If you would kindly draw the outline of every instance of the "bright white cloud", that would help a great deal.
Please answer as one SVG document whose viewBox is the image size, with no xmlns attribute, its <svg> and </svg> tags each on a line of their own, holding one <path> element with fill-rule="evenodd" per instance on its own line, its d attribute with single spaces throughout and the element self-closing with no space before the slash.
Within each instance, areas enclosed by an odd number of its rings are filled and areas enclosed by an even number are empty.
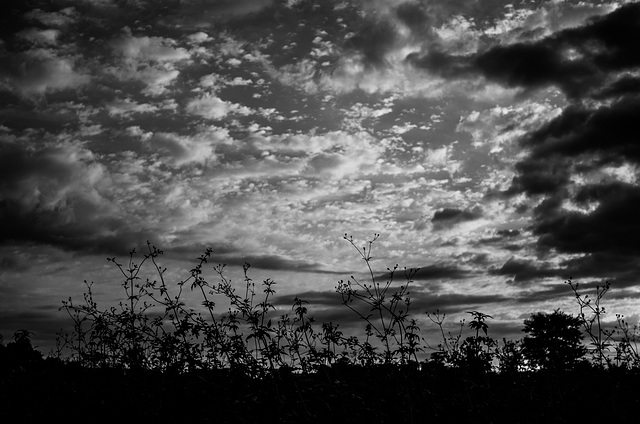
<svg viewBox="0 0 640 424">
<path fill-rule="evenodd" d="M 594 4 L 587 2 L 580 2 L 576 4 L 571 4 L 567 2 L 550 1 L 543 3 L 538 9 L 515 9 L 512 5 L 508 5 L 503 17 L 495 21 L 492 26 L 484 30 L 485 35 L 494 37 L 504 43 L 517 41 L 523 37 L 527 39 L 537 39 L 565 29 L 583 25 L 588 19 L 608 13 L 618 8 L 620 4 L 614 2 L 607 4 Z"/>
<path fill-rule="evenodd" d="M 462 161 L 457 161 L 452 159 L 454 148 L 452 144 L 448 146 L 443 146 L 439 148 L 431 149 L 426 149 L 424 156 L 424 165 L 427 170 L 431 172 L 442 171 L 446 171 L 452 174 L 458 172 L 462 164 Z"/>
<path fill-rule="evenodd" d="M 224 118 L 230 114 L 248 115 L 252 113 L 251 109 L 236 103 L 229 102 L 209 93 L 206 93 L 189 101 L 186 106 L 186 111 L 191 114 L 200 116 L 210 120 L 219 120 Z"/>
<path fill-rule="evenodd" d="M 457 129 L 471 134 L 473 145 L 477 148 L 484 146 L 489 147 L 490 153 L 498 153 L 506 149 L 510 150 L 518 146 L 512 145 L 526 133 L 557 116 L 562 109 L 547 103 L 528 101 L 519 105 L 505 106 L 496 106 L 483 111 L 472 111 L 466 117 L 462 117 Z M 500 156 L 506 159 L 515 160 L 514 153 Z"/>
<path fill-rule="evenodd" d="M 209 37 L 207 33 L 200 31 L 199 31 L 188 36 L 187 38 L 192 42 L 196 44 L 200 44 L 211 39 L 211 37 Z"/>
<path fill-rule="evenodd" d="M 480 39 L 480 32 L 473 21 L 466 18 L 460 15 L 456 15 L 439 27 L 433 30 L 438 37 L 439 47 L 451 54 L 461 55 L 470 54 L 476 51 L 479 45 Z"/>
</svg>

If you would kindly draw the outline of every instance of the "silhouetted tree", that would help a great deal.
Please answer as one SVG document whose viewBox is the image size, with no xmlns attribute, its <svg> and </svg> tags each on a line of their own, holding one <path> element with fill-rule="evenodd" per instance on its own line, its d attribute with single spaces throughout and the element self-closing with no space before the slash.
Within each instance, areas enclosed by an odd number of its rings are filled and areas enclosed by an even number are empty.
<svg viewBox="0 0 640 424">
<path fill-rule="evenodd" d="M 522 352 L 531 365 L 545 369 L 571 369 L 583 358 L 586 352 L 586 347 L 581 343 L 582 339 L 581 322 L 579 318 L 567 314 L 556 309 L 553 313 L 537 312 L 524 321 L 524 332 L 528 334 L 522 341 Z"/>
<path fill-rule="evenodd" d="M 20 330 L 15 332 L 12 343 L 11 341 L 5 346 L 0 344 L 0 366 L 23 366 L 35 364 L 43 360 L 42 354 L 32 346 L 30 337 L 33 333 L 26 330 Z"/>
</svg>

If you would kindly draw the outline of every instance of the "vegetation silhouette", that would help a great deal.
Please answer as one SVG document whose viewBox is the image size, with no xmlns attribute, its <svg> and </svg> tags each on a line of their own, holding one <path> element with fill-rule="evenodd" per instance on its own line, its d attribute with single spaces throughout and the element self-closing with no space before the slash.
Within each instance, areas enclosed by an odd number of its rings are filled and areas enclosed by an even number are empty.
<svg viewBox="0 0 640 424">
<path fill-rule="evenodd" d="M 530 367 L 555 370 L 566 370 L 572 368 L 581 362 L 587 350 L 582 343 L 581 319 L 567 314 L 556 309 L 553 313 L 537 312 L 524 321 L 524 332 L 527 333 L 522 342 L 522 348 L 523 356 L 529 361 Z"/>
<path fill-rule="evenodd" d="M 405 270 L 403 283 L 396 278 L 398 266 L 388 270 L 387 280 L 377 277 L 371 266 L 371 250 L 378 234 L 361 248 L 345 233 L 345 238 L 365 262 L 370 282 L 353 278 L 338 283 L 336 290 L 344 305 L 363 321 L 362 336 L 346 336 L 336 323 L 315 323 L 304 299 L 294 298 L 290 311 L 278 314 L 273 301 L 276 283 L 268 278 L 258 288 L 249 275 L 250 264 L 243 265 L 244 281 L 238 288 L 226 277 L 224 264 L 212 267 L 217 283 L 204 277 L 204 268 L 212 256 L 209 248 L 200 256 L 186 278 L 170 288 L 165 279 L 166 270 L 158 261 L 163 252 L 147 242 L 147 251 L 137 263 L 134 249 L 125 264 L 109 257 L 121 276 L 125 299 L 116 306 L 100 309 L 89 282 L 80 304 L 70 298 L 61 305 L 73 324 L 69 332 L 59 332 L 57 349 L 46 358 L 31 345 L 29 330 L 19 330 L 6 346 L 0 342 L 0 395 L 25 413 L 27 420 L 43 419 L 61 403 L 72 399 L 75 407 L 65 415 L 70 419 L 81 419 L 98 414 L 106 420 L 116 419 L 126 410 L 130 419 L 164 420 L 216 418 L 216 422 L 286 422 L 339 420 L 343 422 L 423 422 L 426 416 L 433 422 L 468 420 L 499 423 L 528 422 L 564 422 L 582 419 L 622 418 L 629 407 L 640 403 L 635 387 L 639 381 L 638 330 L 617 314 L 615 327 L 607 327 L 603 319 L 606 309 L 600 304 L 610 285 L 598 286 L 593 302 L 572 279 L 567 281 L 581 310 L 575 317 L 561 311 L 533 313 L 524 323 L 525 338 L 499 342 L 490 336 L 491 315 L 476 310 L 468 311 L 470 321 L 462 320 L 453 332 L 446 330 L 446 315 L 438 310 L 426 315 L 440 332 L 441 341 L 431 346 L 420 333 L 416 319 L 409 314 L 411 303 L 409 288 L 417 270 Z M 584 387 L 598 387 L 603 408 L 593 411 L 585 409 L 594 395 Z M 202 296 L 200 305 L 188 306 L 184 296 L 187 289 Z M 221 296 L 228 301 L 228 312 L 218 313 L 215 304 Z M 142 269 L 150 267 L 156 277 L 143 279 Z M 28 399 L 38 398 L 40 408 L 29 408 Z M 417 355 L 431 353 L 423 360 Z M 581 340 L 587 334 L 587 346 Z"/>
</svg>

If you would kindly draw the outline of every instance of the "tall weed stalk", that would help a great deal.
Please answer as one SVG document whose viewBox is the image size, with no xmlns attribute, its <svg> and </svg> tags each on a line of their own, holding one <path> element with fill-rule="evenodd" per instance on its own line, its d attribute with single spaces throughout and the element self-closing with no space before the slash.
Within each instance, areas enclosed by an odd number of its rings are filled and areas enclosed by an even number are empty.
<svg viewBox="0 0 640 424">
<path fill-rule="evenodd" d="M 385 282 L 381 283 L 374 273 L 371 263 L 372 258 L 371 254 L 373 244 L 379 239 L 379 234 L 375 234 L 373 239 L 361 248 L 356 245 L 352 236 L 345 234 L 343 238 L 356 250 L 365 263 L 370 281 L 361 281 L 352 275 L 347 281 L 339 280 L 336 290 L 342 297 L 343 304 L 352 311 L 362 320 L 366 323 L 366 351 L 375 358 L 373 348 L 369 342 L 369 337 L 372 333 L 381 343 L 383 350 L 381 359 L 383 363 L 391 363 L 397 360 L 402 364 L 417 360 L 417 354 L 421 349 L 419 345 L 419 337 L 416 332 L 418 328 L 415 320 L 408 321 L 411 300 L 408 289 L 419 269 L 405 270 L 405 282 L 392 292 L 398 266 L 396 264 L 393 269 L 387 268 L 388 276 Z M 364 305 L 365 310 L 353 305 L 354 301 L 358 304 Z"/>
</svg>

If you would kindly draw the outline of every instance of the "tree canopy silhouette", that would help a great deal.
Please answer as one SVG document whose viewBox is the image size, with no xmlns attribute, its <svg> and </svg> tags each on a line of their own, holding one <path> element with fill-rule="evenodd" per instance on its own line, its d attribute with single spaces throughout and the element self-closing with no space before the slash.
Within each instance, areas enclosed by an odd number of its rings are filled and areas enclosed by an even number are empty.
<svg viewBox="0 0 640 424">
<path fill-rule="evenodd" d="M 581 323 L 578 317 L 574 317 L 563 312 L 558 309 L 551 313 L 537 312 L 524 321 L 524 332 L 528 334 L 523 338 L 522 350 L 525 358 L 529 360 L 532 366 L 547 369 L 571 369 L 584 357 L 587 348 L 581 343 L 583 336 L 580 328 Z"/>
</svg>

